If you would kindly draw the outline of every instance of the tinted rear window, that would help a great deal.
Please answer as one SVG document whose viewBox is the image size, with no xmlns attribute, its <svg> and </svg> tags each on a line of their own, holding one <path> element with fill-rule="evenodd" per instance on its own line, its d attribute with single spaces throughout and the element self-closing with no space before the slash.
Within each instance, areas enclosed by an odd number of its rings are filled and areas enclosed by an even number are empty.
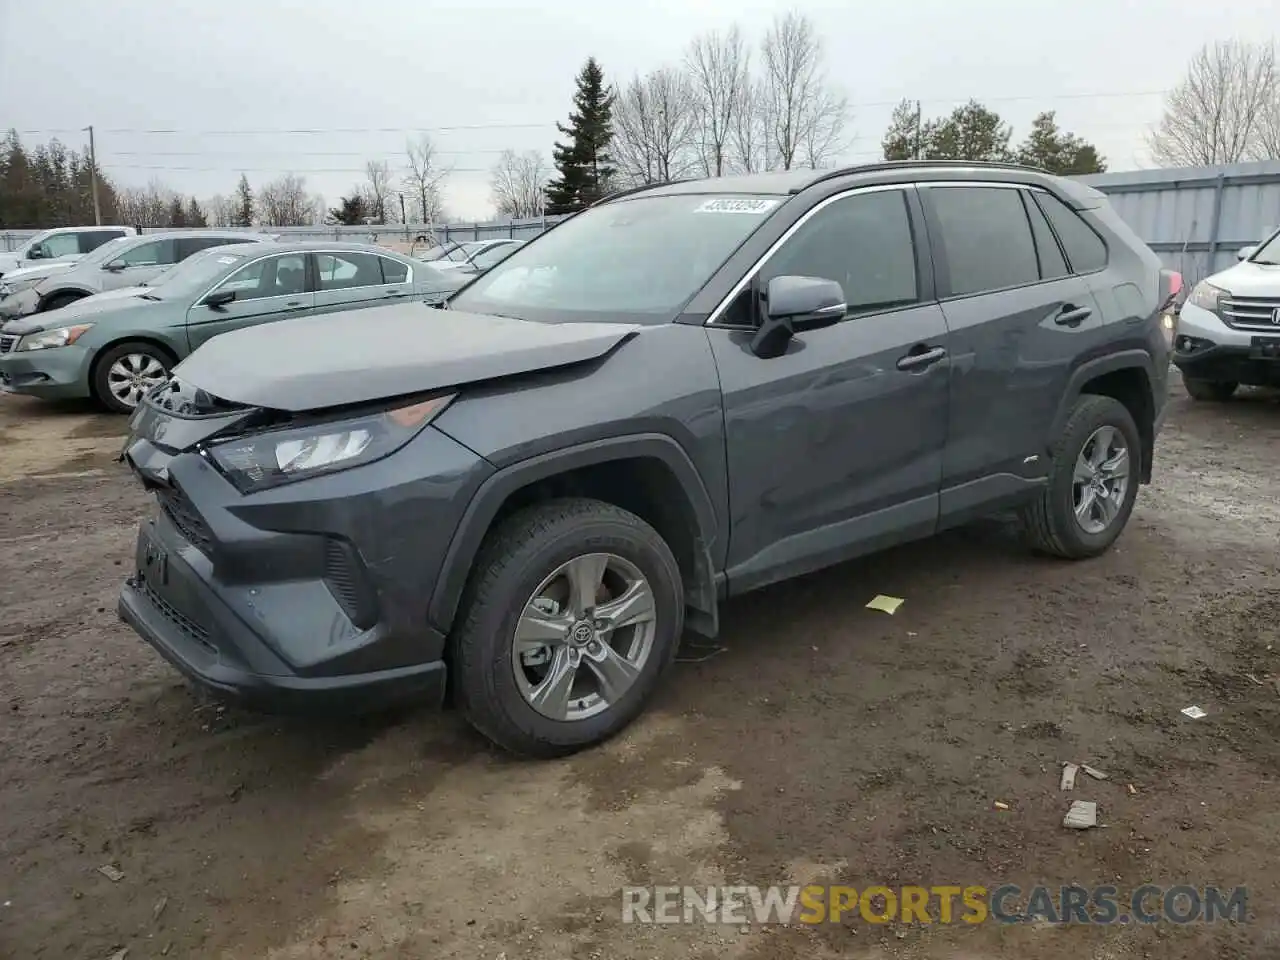
<svg viewBox="0 0 1280 960">
<path fill-rule="evenodd" d="M 1040 276 L 1031 229 L 1018 191 L 1004 187 L 931 187 L 929 192 L 938 221 L 950 276 L 950 294 L 960 296 L 996 290 L 1038 282 Z"/>
<path fill-rule="evenodd" d="M 1073 271 L 1077 273 L 1089 273 L 1104 268 L 1107 263 L 1107 252 L 1105 244 L 1095 231 L 1076 213 L 1051 194 L 1036 193 L 1036 199 L 1048 218 L 1061 242 Z"/>
</svg>

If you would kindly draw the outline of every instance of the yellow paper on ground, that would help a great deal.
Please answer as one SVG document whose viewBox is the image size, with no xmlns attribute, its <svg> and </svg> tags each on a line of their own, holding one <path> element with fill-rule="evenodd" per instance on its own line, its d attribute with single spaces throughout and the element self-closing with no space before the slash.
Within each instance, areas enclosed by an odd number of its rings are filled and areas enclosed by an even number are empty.
<svg viewBox="0 0 1280 960">
<path fill-rule="evenodd" d="M 903 598 L 894 597 L 883 595 L 876 595 L 866 606 L 866 608 L 881 611 L 891 615 L 905 602 Z"/>
</svg>

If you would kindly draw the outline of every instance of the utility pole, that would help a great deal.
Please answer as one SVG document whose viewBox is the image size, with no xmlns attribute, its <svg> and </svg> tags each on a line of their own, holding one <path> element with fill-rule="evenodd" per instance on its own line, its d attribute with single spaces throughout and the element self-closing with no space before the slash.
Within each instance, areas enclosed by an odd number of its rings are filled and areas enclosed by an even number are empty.
<svg viewBox="0 0 1280 960">
<path fill-rule="evenodd" d="M 915 159 L 918 160 L 922 159 L 922 102 L 917 100 L 916 128 L 915 133 Z"/>
<path fill-rule="evenodd" d="M 91 186 L 95 220 L 95 225 L 101 226 L 102 224 L 99 196 L 98 173 L 94 136 L 94 129 L 91 125 L 86 128 L 89 135 L 89 146 L 91 170 Z"/>
</svg>

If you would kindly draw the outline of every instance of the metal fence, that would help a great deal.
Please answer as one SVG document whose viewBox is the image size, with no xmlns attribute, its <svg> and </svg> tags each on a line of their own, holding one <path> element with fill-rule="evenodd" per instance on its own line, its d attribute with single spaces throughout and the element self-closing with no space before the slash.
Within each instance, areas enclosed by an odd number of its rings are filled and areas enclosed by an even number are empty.
<svg viewBox="0 0 1280 960">
<path fill-rule="evenodd" d="M 1120 216 L 1159 254 L 1169 268 L 1178 270 L 1190 284 L 1231 265 L 1239 248 L 1259 241 L 1280 225 L 1280 160 L 1213 167 L 1141 170 L 1085 176 L 1079 179 L 1106 193 Z M 437 242 L 477 240 L 500 237 L 532 239 L 560 217 L 546 217 L 529 220 L 463 223 L 360 226 L 316 226 L 267 229 L 300 239 L 334 239 L 414 246 L 418 237 L 433 236 Z M 14 250 L 37 231 L 0 231 L 0 250 Z"/>
</svg>

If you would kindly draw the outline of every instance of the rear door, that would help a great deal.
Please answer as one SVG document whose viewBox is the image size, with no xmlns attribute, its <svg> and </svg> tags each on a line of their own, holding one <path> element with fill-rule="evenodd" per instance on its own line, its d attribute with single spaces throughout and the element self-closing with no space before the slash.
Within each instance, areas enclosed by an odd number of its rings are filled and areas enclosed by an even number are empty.
<svg viewBox="0 0 1280 960">
<path fill-rule="evenodd" d="M 312 254 L 316 278 L 316 313 L 328 313 L 371 306 L 393 301 L 410 293 L 407 270 L 397 269 L 397 262 L 373 253 L 354 251 L 335 251 Z"/>
<path fill-rule="evenodd" d="M 265 257 L 246 264 L 208 293 L 234 292 L 236 299 L 214 308 L 204 303 L 207 293 L 188 310 L 187 336 L 190 349 L 194 350 L 203 343 L 222 333 L 252 325 L 308 315 L 314 307 L 315 295 L 308 287 L 306 253 L 289 253 Z"/>
<path fill-rule="evenodd" d="M 171 239 L 159 239 L 137 245 L 110 261 L 101 272 L 100 284 L 103 291 L 125 287 L 143 285 L 175 263 L 177 254 L 175 241 Z"/>
<path fill-rule="evenodd" d="M 1071 274 L 1060 246 L 1027 188 L 984 181 L 921 186 L 943 310 L 950 330 L 951 380 L 947 449 L 944 458 L 941 515 L 943 523 L 958 522 L 1002 499 L 1019 497 L 1047 472 L 1047 437 L 1074 359 L 1101 337 L 1102 317 L 1086 280 Z"/>
</svg>

